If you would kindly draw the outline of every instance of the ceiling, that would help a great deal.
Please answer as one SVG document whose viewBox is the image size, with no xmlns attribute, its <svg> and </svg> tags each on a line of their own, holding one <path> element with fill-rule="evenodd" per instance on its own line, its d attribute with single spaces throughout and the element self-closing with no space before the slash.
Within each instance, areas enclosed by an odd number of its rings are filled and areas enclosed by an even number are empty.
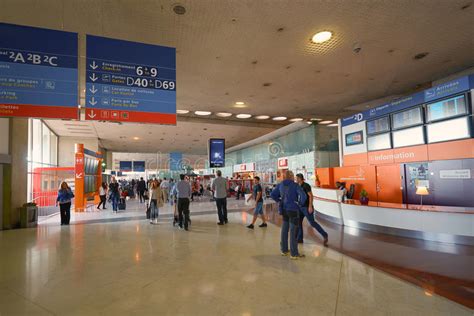
<svg viewBox="0 0 474 316">
<path fill-rule="evenodd" d="M 0 0 L 0 20 L 6 22 L 80 32 L 80 67 L 84 68 L 84 33 L 134 41 L 177 47 L 177 109 L 240 113 L 259 115 L 333 119 L 350 115 L 359 110 L 354 105 L 387 96 L 404 94 L 428 86 L 430 82 L 474 65 L 474 6 L 472 0 L 321 1 L 305 0 L 239 0 L 169 0 Z M 116 128 L 104 128 L 104 123 L 78 123 L 93 128 L 106 148 L 120 151 L 125 141 L 116 139 L 117 135 L 126 136 L 155 131 L 159 140 L 161 135 L 178 134 L 176 141 L 164 136 L 169 150 L 177 150 L 178 145 L 193 151 L 185 142 L 198 139 L 204 125 L 212 130 L 212 134 L 237 137 L 231 143 L 237 143 L 273 130 L 281 125 L 246 128 L 220 120 L 215 124 L 208 124 L 214 117 L 207 121 L 189 119 L 183 114 L 176 128 L 171 127 L 111 124 Z M 310 43 L 313 33 L 329 29 L 335 36 L 324 44 Z M 61 122 L 50 123 L 60 135 L 66 129 Z M 178 15 L 172 9 L 178 3 L 186 9 L 185 15 Z M 137 150 L 143 148 L 127 141 L 124 149 Z M 234 108 L 236 101 L 245 102 L 246 108 Z M 417 61 L 413 56 L 426 52 L 427 56 Z M 196 150 L 206 144 L 202 139 Z M 360 52 L 354 52 L 355 47 L 360 48 Z"/>
</svg>

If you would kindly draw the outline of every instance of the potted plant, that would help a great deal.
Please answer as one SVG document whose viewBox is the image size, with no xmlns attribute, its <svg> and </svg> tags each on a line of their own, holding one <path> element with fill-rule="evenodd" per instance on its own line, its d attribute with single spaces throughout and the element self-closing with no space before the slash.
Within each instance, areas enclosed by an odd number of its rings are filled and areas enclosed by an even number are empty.
<svg viewBox="0 0 474 316">
<path fill-rule="evenodd" d="M 359 196 L 359 200 L 362 205 L 368 205 L 369 201 L 368 192 L 364 189 L 362 189 Z"/>
</svg>

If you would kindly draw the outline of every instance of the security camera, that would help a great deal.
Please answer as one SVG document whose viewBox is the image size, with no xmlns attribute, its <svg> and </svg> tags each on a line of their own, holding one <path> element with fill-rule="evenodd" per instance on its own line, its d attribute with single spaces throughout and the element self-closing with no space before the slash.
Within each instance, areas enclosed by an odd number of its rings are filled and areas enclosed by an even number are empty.
<svg viewBox="0 0 474 316">
<path fill-rule="evenodd" d="M 353 47 L 353 51 L 354 53 L 358 53 L 360 52 L 362 48 L 360 43 L 354 43 Z"/>
</svg>

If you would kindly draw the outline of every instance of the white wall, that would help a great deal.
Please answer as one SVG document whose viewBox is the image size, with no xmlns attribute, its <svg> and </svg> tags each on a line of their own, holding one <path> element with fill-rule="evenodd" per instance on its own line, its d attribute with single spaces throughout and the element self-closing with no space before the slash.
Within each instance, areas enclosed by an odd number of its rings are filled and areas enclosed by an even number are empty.
<svg viewBox="0 0 474 316">
<path fill-rule="evenodd" d="M 366 125 L 365 126 L 366 121 L 361 122 L 350 125 L 342 127 L 342 140 L 339 140 L 342 142 L 343 146 L 343 154 L 345 155 L 350 154 L 363 153 L 367 152 L 367 148 Z M 363 132 L 363 144 L 348 146 L 346 146 L 345 139 L 346 135 L 355 132 L 359 131 L 362 130 Z"/>
<path fill-rule="evenodd" d="M 99 143 L 98 138 L 69 137 L 60 136 L 58 142 L 58 167 L 71 167 L 75 165 L 75 160 L 74 162 L 75 154 L 75 144 L 77 143 L 84 144 L 84 148 L 94 151 L 94 152 L 99 150 Z"/>
<path fill-rule="evenodd" d="M 0 154 L 9 154 L 9 118 L 0 118 Z"/>
</svg>

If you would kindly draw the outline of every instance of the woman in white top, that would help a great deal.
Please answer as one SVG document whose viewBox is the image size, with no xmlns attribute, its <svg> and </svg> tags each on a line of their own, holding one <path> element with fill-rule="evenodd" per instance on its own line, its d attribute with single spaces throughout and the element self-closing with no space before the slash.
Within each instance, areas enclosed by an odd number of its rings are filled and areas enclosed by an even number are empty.
<svg viewBox="0 0 474 316">
<path fill-rule="evenodd" d="M 99 188 L 99 192 L 100 202 L 97 207 L 97 209 L 100 209 L 100 206 L 103 205 L 103 209 L 105 210 L 106 209 L 105 204 L 106 206 L 106 199 L 108 188 L 107 189 L 107 185 L 104 181 L 101 186 Z"/>
<path fill-rule="evenodd" d="M 151 187 L 149 190 L 150 216 L 150 223 L 153 224 L 158 224 L 159 208 L 164 206 L 164 202 L 163 193 L 158 184 L 158 180 L 156 180 L 152 182 Z"/>
</svg>

